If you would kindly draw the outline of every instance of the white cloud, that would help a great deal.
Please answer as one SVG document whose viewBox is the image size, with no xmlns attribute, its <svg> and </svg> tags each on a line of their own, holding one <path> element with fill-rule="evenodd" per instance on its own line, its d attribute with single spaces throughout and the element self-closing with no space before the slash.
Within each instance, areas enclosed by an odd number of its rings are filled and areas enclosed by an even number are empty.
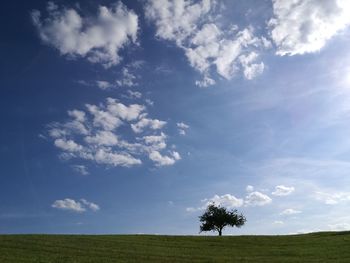
<svg viewBox="0 0 350 263">
<path fill-rule="evenodd" d="M 85 111 L 79 110 L 68 111 L 69 120 L 61 123 L 57 122 L 48 125 L 48 134 L 53 140 L 56 147 L 61 150 L 60 156 L 63 160 L 76 159 L 81 159 L 94 162 L 101 165 L 130 167 L 142 164 L 142 156 L 150 159 L 156 166 L 171 165 L 175 164 L 181 158 L 179 153 L 169 149 L 166 142 L 168 137 L 162 130 L 166 122 L 156 119 L 146 118 L 147 114 L 145 105 L 135 104 L 126 105 L 112 98 L 107 98 L 106 103 L 97 105 L 87 104 Z M 87 172 L 83 166 L 72 166 L 77 171 L 83 174 Z M 143 133 L 141 137 L 135 136 Z M 130 140 L 128 141 L 122 137 L 126 137 Z M 124 136 L 126 132 L 129 136 Z"/>
<path fill-rule="evenodd" d="M 268 196 L 260 192 L 255 191 L 250 193 L 245 197 L 245 201 L 244 202 L 246 206 L 263 206 L 271 203 L 272 201 L 272 199 Z"/>
<path fill-rule="evenodd" d="M 186 135 L 186 131 L 189 127 L 190 126 L 182 122 L 178 122 L 180 123 L 177 123 L 178 130 L 180 135 Z"/>
<path fill-rule="evenodd" d="M 232 208 L 240 207 L 244 204 L 243 199 L 237 198 L 233 195 L 229 194 L 218 196 L 220 195 L 214 195 L 214 197 L 204 201 L 207 201 L 207 205 L 211 203 L 213 203 L 216 205 L 225 206 L 223 207 Z"/>
<path fill-rule="evenodd" d="M 72 165 L 72 168 L 77 172 L 83 175 L 88 175 L 89 173 L 86 167 L 87 166 L 81 165 Z"/>
<path fill-rule="evenodd" d="M 76 212 L 85 212 L 86 210 L 86 208 L 79 202 L 69 198 L 67 198 L 63 200 L 56 200 L 52 205 L 53 208 L 55 208 L 63 210 L 68 210 Z"/>
<path fill-rule="evenodd" d="M 216 1 L 204 0 L 194 3 L 191 1 L 180 0 L 174 1 L 162 0 L 164 1 L 150 0 L 146 4 L 145 11 L 146 17 L 155 23 L 156 27 L 156 35 L 158 38 L 175 42 L 177 46 L 183 49 L 190 64 L 203 75 L 203 80 L 196 81 L 196 85 L 203 87 L 216 84 L 215 80 L 210 77 L 210 72 L 214 67 L 219 75 L 229 80 L 241 71 L 246 79 L 251 79 L 262 73 L 264 69 L 264 63 L 257 61 L 259 56 L 257 52 L 262 49 L 269 47 L 270 43 L 267 39 L 263 37 L 259 38 L 254 35 L 254 29 L 250 26 L 239 31 L 236 25 L 223 29 L 219 24 L 214 21 L 212 14 Z"/>
<path fill-rule="evenodd" d="M 293 191 L 294 193 L 295 188 L 291 186 L 291 187 L 286 186 L 282 185 L 279 185 L 275 187 L 275 191 L 271 193 L 273 194 L 271 195 L 280 196 L 285 196 L 290 195 Z"/>
<path fill-rule="evenodd" d="M 71 110 L 73 111 L 68 111 L 68 115 L 71 117 L 73 117 L 76 121 L 83 122 L 85 121 L 85 112 L 77 110 Z"/>
<path fill-rule="evenodd" d="M 94 136 L 86 136 L 84 140 L 88 143 L 91 144 L 95 144 L 99 145 L 110 146 L 117 145 L 119 142 L 118 138 L 116 134 L 110 131 L 103 130 L 99 130 Z"/>
<path fill-rule="evenodd" d="M 180 123 L 177 123 L 177 127 L 183 129 L 188 129 L 189 127 L 190 126 L 182 122 L 178 122 Z"/>
<path fill-rule="evenodd" d="M 251 185 L 247 185 L 246 187 L 246 191 L 249 192 L 250 192 L 254 191 L 254 187 Z"/>
<path fill-rule="evenodd" d="M 197 23 L 201 16 L 205 15 L 210 11 L 213 1 L 209 0 L 201 1 L 192 5 L 190 1 L 180 0 L 175 1 L 161 0 L 163 1 L 152 0 L 147 3 L 145 10 L 146 15 L 149 19 L 153 20 L 156 25 L 157 31 L 156 36 L 164 39 L 177 41 L 180 46 L 181 42 L 191 34 L 197 27 Z"/>
<path fill-rule="evenodd" d="M 134 104 L 127 106 L 123 104 L 118 102 L 115 99 L 109 98 L 107 100 L 107 106 L 106 110 L 103 110 L 99 107 L 95 105 L 91 105 L 87 104 L 87 108 L 94 117 L 94 121 L 93 122 L 94 126 L 101 127 L 106 130 L 113 130 L 123 124 L 122 120 L 126 120 L 129 121 L 137 119 L 144 110 L 146 108 L 143 106 L 138 104 Z"/>
<path fill-rule="evenodd" d="M 200 200 L 203 204 L 203 205 L 199 207 L 187 207 L 186 210 L 188 212 L 194 212 L 204 210 L 206 209 L 208 205 L 213 204 L 217 206 L 222 206 L 230 209 L 233 208 L 241 207 L 244 203 L 243 199 L 238 198 L 233 195 L 229 194 L 218 196 L 220 195 L 214 195 L 212 198 Z"/>
<path fill-rule="evenodd" d="M 137 91 L 127 90 L 126 93 L 127 91 L 127 95 L 122 96 L 129 99 L 140 99 L 142 97 L 142 93 Z"/>
<path fill-rule="evenodd" d="M 107 107 L 108 110 L 112 115 L 124 120 L 130 121 L 138 119 L 143 111 L 145 110 L 145 106 L 137 104 L 132 104 L 128 106 L 125 105 L 112 98 L 108 98 L 107 101 L 108 104 Z"/>
<path fill-rule="evenodd" d="M 153 161 L 154 161 L 157 166 L 164 166 L 173 165 L 176 161 L 181 159 L 181 158 L 178 152 L 174 151 L 168 156 L 159 154 L 159 151 L 154 150 L 149 153 L 149 158 Z"/>
<path fill-rule="evenodd" d="M 119 79 L 116 80 L 116 84 L 121 87 L 132 87 L 137 85 L 136 79 L 137 79 L 136 75 L 135 75 L 129 71 L 128 67 L 124 67 L 122 70 L 122 73 Z"/>
<path fill-rule="evenodd" d="M 99 80 L 97 81 L 96 82 L 97 85 L 100 89 L 105 90 L 106 90 L 114 86 L 113 85 L 113 84 L 107 81 Z"/>
<path fill-rule="evenodd" d="M 282 225 L 285 223 L 283 221 L 277 220 L 272 223 L 275 225 Z"/>
<path fill-rule="evenodd" d="M 334 205 L 338 204 L 342 202 L 349 202 L 350 200 L 350 193 L 348 192 L 337 192 L 329 193 L 318 191 L 317 190 L 314 194 L 315 199 L 320 201 L 328 205 Z"/>
<path fill-rule="evenodd" d="M 97 211 L 101 209 L 100 208 L 99 205 L 96 204 L 92 202 L 90 202 L 85 199 L 80 199 L 81 203 L 82 203 L 87 207 L 93 211 Z"/>
<path fill-rule="evenodd" d="M 81 15 L 74 9 L 65 7 L 61 9 L 50 1 L 47 8 L 48 16 L 42 20 L 40 11 L 36 10 L 32 11 L 32 20 L 38 31 L 42 41 L 58 49 L 62 55 L 67 55 L 71 57 L 85 57 L 92 63 L 99 63 L 107 68 L 119 63 L 121 59 L 118 53 L 123 48 L 132 42 L 136 43 L 137 39 L 138 23 L 138 17 L 132 10 L 128 10 L 126 6 L 120 2 L 113 5 L 109 8 L 105 6 L 99 6 L 97 16 Z"/>
<path fill-rule="evenodd" d="M 67 140 L 63 139 L 59 138 L 61 139 L 56 139 L 54 142 L 55 146 L 65 151 L 72 152 L 78 152 L 82 150 L 83 148 L 83 147 L 72 140 Z"/>
<path fill-rule="evenodd" d="M 82 199 L 79 201 L 75 201 L 74 199 L 66 198 L 62 200 L 56 200 L 51 206 L 54 208 L 62 210 L 66 210 L 80 213 L 83 212 L 87 211 L 89 209 L 95 212 L 99 210 L 100 209 L 98 205 L 94 203 L 88 201 L 84 199 Z"/>
<path fill-rule="evenodd" d="M 290 208 L 288 209 L 286 209 L 281 212 L 280 215 L 286 215 L 284 216 L 299 214 L 301 213 L 301 211 Z"/>
<path fill-rule="evenodd" d="M 166 148 L 166 142 L 165 142 L 167 137 L 162 131 L 160 135 L 151 135 L 142 137 L 142 140 L 146 143 L 144 144 L 151 146 L 149 147 L 156 151 Z"/>
<path fill-rule="evenodd" d="M 264 63 L 262 62 L 258 63 L 254 63 L 258 57 L 258 54 L 255 52 L 251 52 L 250 54 L 244 55 L 239 56 L 239 60 L 242 65 L 245 78 L 250 80 L 254 78 L 262 73 L 264 69 Z"/>
<path fill-rule="evenodd" d="M 109 149 L 105 148 L 107 149 L 99 148 L 95 153 L 94 158 L 97 163 L 102 164 L 106 164 L 116 166 L 120 166 L 129 167 L 140 164 L 142 163 L 140 159 L 138 159 L 127 153 L 118 152 L 114 152 Z"/>
<path fill-rule="evenodd" d="M 200 208 L 188 207 L 187 207 L 185 210 L 188 212 L 194 212 L 202 210 L 206 209 L 201 207 Z"/>
<path fill-rule="evenodd" d="M 93 124 L 95 127 L 99 127 L 104 129 L 107 130 L 113 130 L 121 125 L 122 125 L 122 121 L 116 116 L 115 116 L 110 112 L 105 110 L 101 110 L 98 106 L 94 105 L 87 104 L 86 106 L 89 112 L 89 113 L 93 115 Z"/>
<path fill-rule="evenodd" d="M 206 75 L 204 75 L 202 80 L 197 80 L 196 79 L 195 84 L 198 86 L 202 88 L 208 87 L 216 84 L 216 81 L 210 77 Z"/>
<path fill-rule="evenodd" d="M 339 32 L 349 26 L 350 22 L 350 3 L 346 0 L 330 0 L 326 1 L 310 0 L 297 0 L 293 1 L 277 0 L 273 0 L 273 10 L 274 16 L 269 22 L 270 31 L 271 37 L 277 47 L 277 55 L 292 55 L 316 52 L 325 46 L 326 42 Z"/>
<path fill-rule="evenodd" d="M 218 206 L 223 206 L 229 208 L 234 208 L 243 206 L 243 205 L 247 207 L 252 206 L 252 207 L 257 206 L 262 206 L 270 204 L 273 200 L 268 196 L 260 192 L 254 191 L 246 195 L 244 199 L 235 197 L 236 196 L 229 194 L 221 195 L 214 195 L 214 197 L 201 200 L 201 202 L 204 204 L 198 207 L 188 207 L 185 211 L 192 212 L 203 210 L 205 210 L 208 205 L 213 203 Z M 247 192 L 252 191 L 255 189 L 251 186 L 247 186 Z"/>
<path fill-rule="evenodd" d="M 167 122 L 156 119 L 142 118 L 141 120 L 134 124 L 131 124 L 131 126 L 132 130 L 136 133 L 141 133 L 145 128 L 149 128 L 155 130 L 163 128 Z"/>
<path fill-rule="evenodd" d="M 153 106 L 154 104 L 154 102 L 150 99 L 146 99 L 145 101 L 149 106 Z"/>
</svg>

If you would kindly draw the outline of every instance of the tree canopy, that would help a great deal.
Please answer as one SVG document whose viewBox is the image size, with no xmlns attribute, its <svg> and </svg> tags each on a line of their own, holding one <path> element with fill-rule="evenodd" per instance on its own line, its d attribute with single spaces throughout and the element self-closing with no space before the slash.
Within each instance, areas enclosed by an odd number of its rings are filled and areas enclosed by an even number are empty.
<svg viewBox="0 0 350 263">
<path fill-rule="evenodd" d="M 238 210 L 227 210 L 225 207 L 217 206 L 214 204 L 209 204 L 205 212 L 199 217 L 201 224 L 200 228 L 200 232 L 207 231 L 217 231 L 220 237 L 222 235 L 222 231 L 226 226 L 237 227 L 241 227 L 246 222 L 246 218 L 242 214 L 238 214 Z"/>
</svg>

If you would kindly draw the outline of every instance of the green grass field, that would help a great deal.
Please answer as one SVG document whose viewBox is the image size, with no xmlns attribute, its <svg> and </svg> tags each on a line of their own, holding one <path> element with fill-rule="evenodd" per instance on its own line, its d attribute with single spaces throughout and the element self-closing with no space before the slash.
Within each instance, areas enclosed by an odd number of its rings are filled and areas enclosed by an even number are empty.
<svg viewBox="0 0 350 263">
<path fill-rule="evenodd" d="M 34 262 L 69 263 L 92 262 L 96 263 L 113 262 L 255 262 L 346 262 L 350 262 L 350 232 L 327 232 L 302 235 L 286 236 L 234 236 L 212 237 L 137 235 L 9 235 L 0 235 L 0 263 L 6 263 Z"/>
</svg>

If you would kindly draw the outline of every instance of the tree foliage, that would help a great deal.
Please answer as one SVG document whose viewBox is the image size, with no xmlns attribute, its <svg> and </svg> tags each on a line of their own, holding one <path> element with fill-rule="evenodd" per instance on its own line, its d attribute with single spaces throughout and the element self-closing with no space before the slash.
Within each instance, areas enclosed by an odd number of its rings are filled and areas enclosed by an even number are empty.
<svg viewBox="0 0 350 263">
<path fill-rule="evenodd" d="M 204 214 L 199 217 L 201 224 L 200 228 L 200 232 L 207 231 L 217 231 L 220 237 L 222 235 L 222 231 L 226 226 L 237 227 L 241 227 L 246 222 L 246 218 L 242 214 L 238 214 L 238 210 L 228 210 L 224 207 L 217 206 L 214 204 L 209 204 Z"/>
</svg>

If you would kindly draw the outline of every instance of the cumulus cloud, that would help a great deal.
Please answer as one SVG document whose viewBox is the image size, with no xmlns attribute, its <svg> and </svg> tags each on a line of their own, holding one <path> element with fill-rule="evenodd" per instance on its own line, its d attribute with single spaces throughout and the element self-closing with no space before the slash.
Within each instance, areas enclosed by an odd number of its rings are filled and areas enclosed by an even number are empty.
<svg viewBox="0 0 350 263">
<path fill-rule="evenodd" d="M 82 199 L 79 201 L 75 201 L 74 199 L 66 198 L 62 200 L 57 200 L 51 205 L 52 207 L 57 209 L 71 211 L 80 213 L 85 212 L 88 210 L 94 211 L 95 212 L 99 210 L 100 208 L 98 205 L 92 202 L 87 201 L 86 199 Z"/>
<path fill-rule="evenodd" d="M 259 50 L 270 46 L 269 41 L 263 37 L 258 37 L 254 35 L 254 30 L 251 26 L 239 30 L 237 25 L 224 28 L 212 18 L 212 13 L 216 4 L 216 1 L 204 0 L 196 2 L 182 0 L 172 1 L 167 0 L 161 1 L 153 0 L 149 0 L 145 7 L 145 13 L 147 18 L 155 23 L 156 29 L 156 36 L 160 39 L 174 41 L 178 47 L 184 50 L 186 56 L 191 66 L 198 70 L 204 78 L 195 82 L 199 87 L 207 87 L 216 83 L 214 79 L 210 76 L 212 68 L 215 68 L 217 73 L 226 79 L 230 79 L 240 72 L 248 79 L 251 79 L 262 73 L 264 66 L 263 62 L 259 62 Z"/>
<path fill-rule="evenodd" d="M 216 195 L 208 200 L 206 200 L 207 202 L 207 204 L 213 203 L 216 205 L 224 206 L 225 207 L 230 208 L 241 207 L 243 204 L 244 203 L 242 199 L 236 197 L 230 194 L 225 194 L 225 195 L 218 196 L 220 195 Z"/>
<path fill-rule="evenodd" d="M 174 151 L 168 156 L 162 155 L 159 153 L 160 152 L 155 150 L 149 153 L 149 158 L 158 166 L 164 166 L 173 165 L 176 161 L 181 159 L 181 158 L 178 152 Z"/>
<path fill-rule="evenodd" d="M 81 203 L 86 207 L 93 211 L 97 211 L 101 209 L 100 208 L 99 205 L 96 204 L 92 202 L 90 202 L 85 199 L 80 199 Z"/>
<path fill-rule="evenodd" d="M 290 195 L 293 191 L 294 193 L 295 188 L 292 186 L 290 187 L 282 185 L 279 185 L 275 187 L 275 191 L 271 193 L 273 194 L 271 195 L 280 196 L 285 196 Z"/>
<path fill-rule="evenodd" d="M 263 206 L 271 203 L 272 201 L 272 199 L 268 196 L 260 192 L 256 191 L 250 193 L 245 197 L 245 201 L 244 201 L 246 206 Z"/>
<path fill-rule="evenodd" d="M 229 194 L 221 195 L 215 195 L 211 198 L 207 198 L 202 200 L 201 199 L 202 205 L 198 207 L 188 207 L 185 211 L 192 212 L 197 212 L 195 211 L 205 210 L 208 205 L 210 204 L 214 204 L 217 206 L 223 206 L 229 208 L 235 208 L 243 206 L 249 207 L 250 206 L 262 206 L 270 204 L 273 200 L 268 196 L 260 192 L 254 191 L 246 195 L 244 199 L 242 198 L 238 198 L 233 195 Z M 249 187 L 248 189 L 252 191 L 253 191 L 253 187 Z"/>
<path fill-rule="evenodd" d="M 78 152 L 82 150 L 83 148 L 83 147 L 72 140 L 68 140 L 59 138 L 54 141 L 55 146 L 61 149 L 62 150 L 69 152 Z"/>
<path fill-rule="evenodd" d="M 217 206 L 221 206 L 229 208 L 234 208 L 241 207 L 244 203 L 243 199 L 238 198 L 233 195 L 229 194 L 218 196 L 220 195 L 214 195 L 212 198 L 200 200 L 203 204 L 202 206 L 198 207 L 190 207 L 186 208 L 187 213 L 188 212 L 194 212 L 198 211 L 205 210 L 208 205 L 210 204 L 214 204 Z"/>
<path fill-rule="evenodd" d="M 271 37 L 277 48 L 277 55 L 293 55 L 316 52 L 325 46 L 326 42 L 339 32 L 349 26 L 350 22 L 350 3 L 346 0 L 330 0 L 326 1 L 310 0 L 299 0 L 293 1 L 277 0 L 273 0 L 273 12 L 274 16 L 268 23 L 270 30 Z"/>
<path fill-rule="evenodd" d="M 287 209 L 286 209 L 281 212 L 280 215 L 282 215 L 286 216 L 291 215 L 300 214 L 301 212 L 300 210 L 296 210 L 291 208 Z"/>
<path fill-rule="evenodd" d="M 94 162 L 98 164 L 109 166 L 118 166 L 129 167 L 142 164 L 142 158 L 146 157 L 150 160 L 157 166 L 174 165 L 181 157 L 179 153 L 169 149 L 166 142 L 168 137 L 162 130 L 166 123 L 165 121 L 149 118 L 146 110 L 146 106 L 139 104 L 134 104 L 126 105 L 112 98 L 107 98 L 106 103 L 102 103 L 98 105 L 86 104 L 85 110 L 76 110 L 68 111 L 69 120 L 62 122 L 55 122 L 48 125 L 48 134 L 53 140 L 56 147 L 61 150 L 60 157 L 65 160 L 74 159 L 80 159 Z M 88 172 L 85 167 L 77 165 L 72 168 L 83 174 Z M 124 139 L 126 130 L 130 131 L 128 134 L 128 140 Z"/>
<path fill-rule="evenodd" d="M 47 8 L 47 18 L 42 18 L 41 12 L 37 10 L 32 11 L 32 20 L 38 31 L 40 37 L 43 42 L 57 49 L 62 55 L 66 55 L 70 57 L 83 57 L 92 63 L 99 63 L 107 68 L 117 64 L 121 61 L 119 51 L 131 43 L 136 43 L 137 39 L 138 23 L 138 17 L 132 10 L 128 10 L 126 6 L 120 2 L 115 4 L 110 7 L 100 6 L 96 16 L 92 16 L 80 14 L 74 9 L 65 7 L 59 8 L 56 4 L 49 2 Z"/>
</svg>

